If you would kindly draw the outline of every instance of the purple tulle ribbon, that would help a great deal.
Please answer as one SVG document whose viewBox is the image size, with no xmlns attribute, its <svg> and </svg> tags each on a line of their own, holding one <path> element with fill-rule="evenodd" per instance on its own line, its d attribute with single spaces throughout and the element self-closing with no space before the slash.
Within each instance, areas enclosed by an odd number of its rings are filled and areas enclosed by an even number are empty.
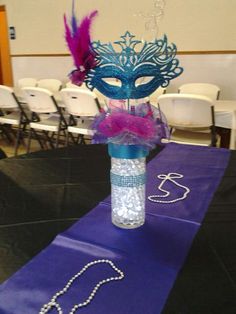
<svg viewBox="0 0 236 314">
<path fill-rule="evenodd" d="M 163 119 L 163 116 L 159 110 L 160 109 L 155 108 L 148 103 L 144 103 L 136 106 L 130 111 L 119 108 L 112 109 L 110 108 L 106 111 L 103 110 L 95 119 L 92 128 L 96 131 L 93 139 L 93 143 L 107 143 L 112 142 L 117 144 L 136 145 L 141 145 L 151 150 L 156 144 L 162 144 L 161 139 L 169 137 L 169 131 L 166 123 Z"/>
</svg>

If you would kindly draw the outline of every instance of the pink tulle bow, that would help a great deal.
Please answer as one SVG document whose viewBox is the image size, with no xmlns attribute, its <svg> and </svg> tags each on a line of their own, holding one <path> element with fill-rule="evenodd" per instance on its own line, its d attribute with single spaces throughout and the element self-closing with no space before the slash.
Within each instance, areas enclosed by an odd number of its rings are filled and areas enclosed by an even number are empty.
<svg viewBox="0 0 236 314">
<path fill-rule="evenodd" d="M 114 137 L 122 133 L 126 132 L 145 139 L 151 139 L 155 137 L 156 128 L 155 123 L 153 120 L 123 112 L 116 112 L 109 115 L 100 123 L 98 128 L 100 132 L 104 135 L 108 137 Z"/>
</svg>

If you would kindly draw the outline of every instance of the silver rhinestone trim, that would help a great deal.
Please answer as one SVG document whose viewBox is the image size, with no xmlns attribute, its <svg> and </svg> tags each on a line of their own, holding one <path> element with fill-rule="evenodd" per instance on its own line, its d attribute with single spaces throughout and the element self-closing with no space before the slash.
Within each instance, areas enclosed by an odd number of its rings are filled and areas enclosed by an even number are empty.
<svg viewBox="0 0 236 314">
<path fill-rule="evenodd" d="M 139 175 L 133 176 L 124 176 L 115 174 L 111 172 L 110 171 L 110 176 L 111 184 L 122 187 L 138 187 L 136 186 L 144 185 L 146 181 L 146 174 L 144 173 Z"/>
</svg>

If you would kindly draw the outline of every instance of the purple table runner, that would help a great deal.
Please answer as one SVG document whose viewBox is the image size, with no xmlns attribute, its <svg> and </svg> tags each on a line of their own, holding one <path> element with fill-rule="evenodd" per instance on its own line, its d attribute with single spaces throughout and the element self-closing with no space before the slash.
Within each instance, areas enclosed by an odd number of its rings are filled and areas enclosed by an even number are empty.
<svg viewBox="0 0 236 314">
<path fill-rule="evenodd" d="M 183 264 L 195 235 L 199 227 L 214 193 L 223 175 L 230 154 L 229 150 L 184 145 L 170 144 L 148 164 L 148 171 L 147 195 L 160 194 L 157 190 L 159 182 L 156 175 L 174 172 L 182 174 L 181 184 L 188 187 L 190 191 L 186 199 L 172 204 L 161 204 L 153 203 L 147 200 L 146 207 L 146 222 L 144 226 L 133 230 L 125 230 L 117 228 L 111 224 L 110 211 L 110 198 L 106 199 L 74 225 L 63 233 L 58 235 L 50 245 L 7 281 L 0 286 L 0 314 L 31 314 L 38 313 L 42 305 L 48 302 L 55 293 L 64 287 L 65 283 L 87 263 L 97 259 L 111 259 L 125 274 L 123 281 L 111 282 L 101 287 L 92 301 L 88 306 L 78 310 L 78 313 L 103 314 L 134 314 L 156 314 L 161 312 L 178 273 Z M 70 290 L 64 295 L 59 300 L 64 313 L 68 313 L 73 305 L 84 301 L 91 292 L 94 286 L 102 279 L 115 275 L 114 271 L 107 264 L 99 264 L 89 270 L 75 282 Z M 171 197 L 177 197 L 183 192 L 170 182 L 165 186 L 171 193 Z M 49 313 L 57 313 L 54 309 Z"/>
</svg>

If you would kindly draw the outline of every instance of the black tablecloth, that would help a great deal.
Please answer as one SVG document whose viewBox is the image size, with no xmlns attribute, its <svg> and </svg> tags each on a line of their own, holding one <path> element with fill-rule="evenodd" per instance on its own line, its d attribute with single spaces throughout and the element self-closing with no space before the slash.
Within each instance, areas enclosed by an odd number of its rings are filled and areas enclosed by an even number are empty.
<svg viewBox="0 0 236 314">
<path fill-rule="evenodd" d="M 67 228 L 76 221 L 110 193 L 109 173 L 110 161 L 106 147 L 101 145 L 84 145 L 48 151 L 43 151 L 14 158 L 0 160 L 0 281 L 2 282 L 11 275 L 52 241 L 55 236 Z M 178 277 L 170 294 L 163 312 L 172 314 L 177 313 L 185 314 L 200 313 L 236 313 L 236 151 L 232 151 L 230 161 L 220 185 L 212 201 L 200 230 L 195 238 L 187 259 Z M 149 159 L 159 152 L 161 147 L 150 153 Z"/>
</svg>

